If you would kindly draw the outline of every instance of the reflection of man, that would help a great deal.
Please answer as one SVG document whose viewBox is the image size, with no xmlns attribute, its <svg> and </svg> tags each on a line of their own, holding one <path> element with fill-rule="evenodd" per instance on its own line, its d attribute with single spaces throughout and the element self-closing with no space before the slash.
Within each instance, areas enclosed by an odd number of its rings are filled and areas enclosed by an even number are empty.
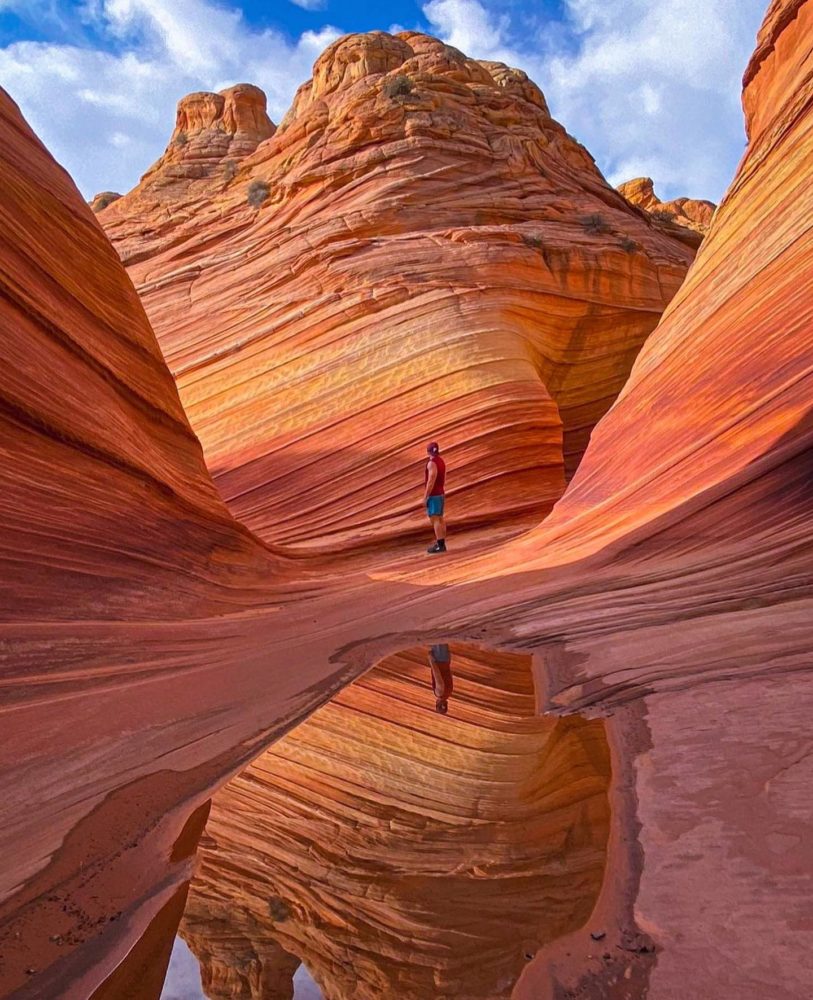
<svg viewBox="0 0 813 1000">
<path fill-rule="evenodd" d="M 451 668 L 451 656 L 448 644 L 438 644 L 431 646 L 429 652 L 429 661 L 432 677 L 432 686 L 436 701 L 436 711 L 441 714 L 446 714 L 448 710 L 448 698 L 453 694 L 453 680 Z"/>
</svg>

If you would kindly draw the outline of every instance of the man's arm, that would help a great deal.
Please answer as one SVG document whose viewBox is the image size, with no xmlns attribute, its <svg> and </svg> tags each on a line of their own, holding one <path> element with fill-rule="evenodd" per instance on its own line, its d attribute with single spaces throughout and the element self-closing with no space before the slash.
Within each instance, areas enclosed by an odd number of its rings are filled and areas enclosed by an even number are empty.
<svg viewBox="0 0 813 1000">
<path fill-rule="evenodd" d="M 424 502 L 432 495 L 432 489 L 435 483 L 437 476 L 437 467 L 434 461 L 430 460 L 427 466 L 428 473 L 424 495 Z"/>
</svg>

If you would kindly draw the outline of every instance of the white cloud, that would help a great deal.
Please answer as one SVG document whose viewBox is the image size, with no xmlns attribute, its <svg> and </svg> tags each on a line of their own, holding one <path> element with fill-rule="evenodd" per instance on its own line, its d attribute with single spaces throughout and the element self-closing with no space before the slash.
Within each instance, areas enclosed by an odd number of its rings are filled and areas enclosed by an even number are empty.
<svg viewBox="0 0 813 1000">
<path fill-rule="evenodd" d="M 474 56 L 502 60 L 526 70 L 545 92 L 554 115 L 586 145 L 613 184 L 645 172 L 652 175 L 662 197 L 690 196 L 719 198 L 732 176 L 745 144 L 739 86 L 766 5 L 763 0 L 564 0 L 565 18 L 555 25 L 534 20 L 535 34 L 523 33 L 522 24 L 508 21 L 479 0 L 432 0 L 422 9 L 435 30 L 446 40 Z"/>
<path fill-rule="evenodd" d="M 301 8 L 307 11 L 320 11 L 327 8 L 327 0 L 291 0 L 292 3 Z"/>
<path fill-rule="evenodd" d="M 503 35 L 507 33 L 510 23 L 507 15 L 496 17 L 476 0 L 432 0 L 423 7 L 424 14 L 430 22 L 437 34 L 450 44 L 468 55 L 474 55 L 480 51 L 493 51 L 501 48 Z"/>
<path fill-rule="evenodd" d="M 273 30 L 253 30 L 238 11 L 209 0 L 88 0 L 79 10 L 81 21 L 103 44 L 73 44 L 19 41 L 0 49 L 0 84 L 6 88 L 55 157 L 68 169 L 87 198 L 101 190 L 128 191 L 164 149 L 173 128 L 175 103 L 186 93 L 197 90 L 218 90 L 238 82 L 253 82 L 267 91 L 270 116 L 278 122 L 289 106 L 296 87 L 309 77 L 314 59 L 340 32 L 332 27 L 304 33 L 293 42 Z"/>
</svg>

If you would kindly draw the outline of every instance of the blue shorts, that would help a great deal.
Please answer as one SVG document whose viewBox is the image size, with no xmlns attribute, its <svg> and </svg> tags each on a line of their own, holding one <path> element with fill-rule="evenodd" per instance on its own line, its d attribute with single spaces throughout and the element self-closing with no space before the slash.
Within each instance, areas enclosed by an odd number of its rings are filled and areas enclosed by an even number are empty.
<svg viewBox="0 0 813 1000">
<path fill-rule="evenodd" d="M 435 496 L 430 496 L 426 502 L 426 509 L 429 517 L 438 516 L 443 516 L 445 495 L 437 495 Z"/>
</svg>

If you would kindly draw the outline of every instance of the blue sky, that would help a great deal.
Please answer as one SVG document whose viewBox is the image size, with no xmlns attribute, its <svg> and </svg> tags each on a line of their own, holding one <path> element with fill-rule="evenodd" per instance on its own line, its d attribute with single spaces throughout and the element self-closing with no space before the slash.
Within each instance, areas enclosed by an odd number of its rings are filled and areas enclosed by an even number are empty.
<svg viewBox="0 0 813 1000">
<path fill-rule="evenodd" d="M 477 58 L 495 59 L 523 68 L 544 90 L 555 118 L 586 145 L 611 183 L 650 174 L 663 198 L 687 195 L 719 200 L 745 147 L 739 84 L 768 0 L 325 0 L 0 0 L 0 82 L 21 106 L 29 121 L 88 197 L 100 190 L 128 190 L 164 149 L 173 126 L 176 100 L 192 90 L 217 90 L 237 82 L 254 82 L 267 92 L 271 117 L 279 121 L 321 50 L 342 33 L 404 27 L 425 29 Z"/>
</svg>

